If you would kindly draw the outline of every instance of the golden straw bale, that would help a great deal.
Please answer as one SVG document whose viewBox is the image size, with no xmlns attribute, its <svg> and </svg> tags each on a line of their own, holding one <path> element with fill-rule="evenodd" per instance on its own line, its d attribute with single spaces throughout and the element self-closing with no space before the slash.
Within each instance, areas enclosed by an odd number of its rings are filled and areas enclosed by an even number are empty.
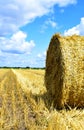
<svg viewBox="0 0 84 130">
<path fill-rule="evenodd" d="M 51 39 L 47 52 L 46 63 L 45 81 L 45 84 L 49 95 L 54 104 L 54 108 L 55 107 L 59 109 L 69 105 L 71 107 L 84 107 L 84 36 L 75 35 L 69 36 L 60 36 L 59 34 L 55 34 Z"/>
</svg>

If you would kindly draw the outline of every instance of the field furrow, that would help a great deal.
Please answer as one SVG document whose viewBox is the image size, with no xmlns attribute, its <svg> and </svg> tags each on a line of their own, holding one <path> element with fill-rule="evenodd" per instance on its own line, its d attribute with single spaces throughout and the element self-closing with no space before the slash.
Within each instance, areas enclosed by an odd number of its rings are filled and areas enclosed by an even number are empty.
<svg viewBox="0 0 84 130">
<path fill-rule="evenodd" d="M 17 81 L 17 77 L 15 75 L 12 71 L 13 70 L 9 70 L 5 75 L 2 81 L 1 80 L 0 91 L 0 109 L 1 121 L 0 123 L 1 129 L 6 130 L 14 129 L 19 130 L 25 130 L 26 128 L 28 129 L 30 123 L 29 122 L 31 118 L 32 123 L 33 121 L 34 123 L 33 116 L 34 115 L 35 115 L 33 111 L 32 107 L 29 101 L 25 97 L 23 90 L 21 87 L 20 83 Z M 28 118 L 28 114 L 29 116 L 32 115 L 30 116 L 32 117 Z M 31 114 L 32 112 L 34 114 Z"/>
</svg>

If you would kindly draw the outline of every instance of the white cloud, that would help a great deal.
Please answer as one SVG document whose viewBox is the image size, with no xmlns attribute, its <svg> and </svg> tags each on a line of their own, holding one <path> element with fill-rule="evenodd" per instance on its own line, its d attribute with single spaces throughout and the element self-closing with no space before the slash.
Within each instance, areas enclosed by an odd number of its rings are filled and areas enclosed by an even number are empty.
<svg viewBox="0 0 84 130">
<path fill-rule="evenodd" d="M 64 35 L 71 35 L 75 34 L 80 35 L 84 35 L 84 17 L 82 17 L 80 23 L 79 24 L 75 26 L 70 29 L 64 31 Z"/>
<path fill-rule="evenodd" d="M 46 51 L 42 52 L 44 53 L 40 53 L 36 56 L 39 58 L 45 59 L 46 55 Z"/>
<path fill-rule="evenodd" d="M 56 28 L 57 27 L 57 23 L 55 22 L 54 18 L 48 18 L 48 20 L 46 20 L 42 26 L 40 31 L 41 33 L 45 32 L 45 31 L 50 25 L 52 28 Z"/>
<path fill-rule="evenodd" d="M 46 51 L 43 52 L 38 54 L 36 58 L 36 66 L 45 67 L 46 54 Z"/>
<path fill-rule="evenodd" d="M 68 6 L 66 5 L 72 4 L 76 4 L 77 2 L 77 0 L 57 0 L 57 4 L 61 7 Z"/>
<path fill-rule="evenodd" d="M 0 34 L 1 36 L 5 35 L 10 34 L 18 30 L 18 28 L 24 25 L 29 23 L 37 17 L 40 17 L 50 12 L 52 12 L 53 8 L 54 5 L 56 4 L 61 7 L 67 6 L 67 5 L 71 4 L 75 4 L 76 2 L 76 0 L 21 0 L 23 1 L 19 0 L 8 0 L 4 1 L 0 0 Z M 54 26 L 56 25 L 54 23 L 50 23 Z"/>
<path fill-rule="evenodd" d="M 30 53 L 32 49 L 35 45 L 34 41 L 32 40 L 28 42 L 29 41 L 26 41 L 27 34 L 21 31 L 20 31 L 16 33 L 11 36 L 9 40 L 9 38 L 1 37 L 0 38 L 0 51 L 4 52 L 5 53 L 20 54 L 28 53 L 29 54 Z"/>
<path fill-rule="evenodd" d="M 64 13 L 64 9 L 61 9 L 60 12 L 63 13 Z"/>
<path fill-rule="evenodd" d="M 0 65 L 4 65 L 11 66 L 15 65 L 18 66 L 28 65 L 30 64 L 34 66 L 35 65 L 41 66 L 44 65 L 45 57 L 45 53 L 40 54 L 39 53 L 35 60 L 34 58 L 35 56 L 31 58 L 30 54 L 32 50 L 35 46 L 35 44 L 33 40 L 27 41 L 27 34 L 21 31 L 19 31 L 21 27 L 32 22 L 35 18 L 40 17 L 49 13 L 53 13 L 53 8 L 56 4 L 60 7 L 64 7 L 69 5 L 70 4 L 75 4 L 76 2 L 76 0 L 0 0 Z M 54 28 L 58 25 L 57 24 L 54 19 L 48 19 L 45 23 L 45 28 L 48 26 L 50 26 Z"/>
<path fill-rule="evenodd" d="M 46 25 L 51 25 L 54 29 L 57 25 L 57 23 L 53 20 L 48 19 L 50 20 L 46 21 Z"/>
</svg>

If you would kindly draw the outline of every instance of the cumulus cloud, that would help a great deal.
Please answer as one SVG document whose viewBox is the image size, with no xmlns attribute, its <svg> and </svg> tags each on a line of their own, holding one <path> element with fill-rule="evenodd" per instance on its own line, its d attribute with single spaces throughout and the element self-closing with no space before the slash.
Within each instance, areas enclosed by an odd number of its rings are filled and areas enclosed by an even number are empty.
<svg viewBox="0 0 84 130">
<path fill-rule="evenodd" d="M 45 53 L 39 54 L 38 55 L 35 60 L 33 57 L 31 60 L 31 56 L 29 59 L 28 57 L 32 50 L 35 46 L 35 42 L 33 40 L 27 41 L 27 34 L 21 31 L 19 31 L 21 27 L 32 22 L 35 18 L 43 16 L 48 14 L 49 13 L 53 13 L 54 10 L 53 9 L 54 5 L 58 5 L 60 7 L 64 7 L 70 4 L 76 4 L 76 1 L 78 0 L 0 0 L 0 65 L 4 65 L 2 64 L 9 66 L 17 65 L 18 66 L 22 66 L 24 62 L 25 65 L 31 64 L 32 66 L 34 62 L 34 65 L 38 64 L 40 60 L 40 65 L 44 64 L 45 58 Z M 44 27 L 50 26 L 54 28 L 57 26 L 56 21 L 52 19 L 48 19 L 45 24 L 47 25 Z M 37 61 L 38 59 L 38 63 Z M 31 61 L 33 62 L 30 62 Z"/>
<path fill-rule="evenodd" d="M 69 4 L 75 4 L 76 2 L 76 0 L 36 0 L 38 1 L 34 0 L 22 0 L 24 1 L 18 0 L 8 0 L 4 1 L 0 0 L 0 36 L 6 35 L 12 33 L 13 33 L 18 30 L 19 27 L 24 26 L 24 25 L 29 23 L 37 17 L 40 17 L 50 12 L 52 12 L 53 8 L 54 5 L 56 4 L 61 7 L 67 6 Z M 50 23 L 54 26 L 56 25 L 54 23 Z"/>
<path fill-rule="evenodd" d="M 16 33 L 11 36 L 10 38 L 0 37 L 0 51 L 2 52 L 16 54 L 21 54 L 28 53 L 28 55 L 31 51 L 33 47 L 34 49 L 35 44 L 33 40 L 29 41 L 30 42 L 26 41 L 27 35 L 27 34 L 21 31 L 20 31 Z"/>
<path fill-rule="evenodd" d="M 69 29 L 64 31 L 64 35 L 71 35 L 75 34 L 80 35 L 84 35 L 84 17 L 82 17 L 80 23 L 77 25 Z"/>
</svg>

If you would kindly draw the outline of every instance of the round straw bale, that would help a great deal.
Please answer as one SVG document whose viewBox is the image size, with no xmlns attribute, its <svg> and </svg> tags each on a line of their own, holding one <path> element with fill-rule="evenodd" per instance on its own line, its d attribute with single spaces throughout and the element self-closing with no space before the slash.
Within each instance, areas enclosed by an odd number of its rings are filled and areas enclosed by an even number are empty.
<svg viewBox="0 0 84 130">
<path fill-rule="evenodd" d="M 51 39 L 47 52 L 46 63 L 45 81 L 45 83 L 48 93 L 51 98 L 52 102 L 54 103 L 54 107 L 58 108 L 59 109 L 64 107 L 65 106 L 69 106 L 73 108 L 74 107 L 84 107 L 84 36 L 80 36 L 76 35 L 68 36 L 63 37 L 57 34 L 55 34 Z"/>
</svg>

